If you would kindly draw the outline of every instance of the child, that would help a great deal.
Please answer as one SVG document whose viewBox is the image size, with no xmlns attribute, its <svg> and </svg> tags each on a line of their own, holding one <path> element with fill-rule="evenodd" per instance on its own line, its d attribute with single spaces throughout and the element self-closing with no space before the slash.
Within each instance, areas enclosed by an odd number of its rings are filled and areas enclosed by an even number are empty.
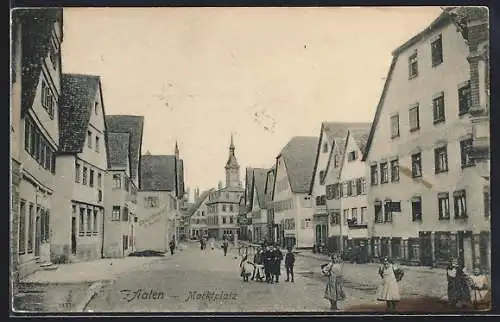
<svg viewBox="0 0 500 322">
<path fill-rule="evenodd" d="M 285 265 L 287 277 L 286 282 L 289 282 L 290 279 L 289 278 L 291 274 L 291 280 L 292 284 L 294 281 L 294 277 L 293 268 L 295 260 L 295 257 L 292 251 L 292 247 L 288 247 L 288 252 L 286 253 L 285 260 Z"/>
</svg>

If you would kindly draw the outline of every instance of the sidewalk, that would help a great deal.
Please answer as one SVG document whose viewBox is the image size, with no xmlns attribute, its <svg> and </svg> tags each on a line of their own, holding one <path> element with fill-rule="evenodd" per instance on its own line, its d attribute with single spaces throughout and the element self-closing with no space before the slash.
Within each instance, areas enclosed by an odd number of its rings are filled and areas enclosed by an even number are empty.
<svg viewBox="0 0 500 322">
<path fill-rule="evenodd" d="M 129 257 L 109 259 L 100 259 L 92 261 L 58 265 L 58 269 L 49 271 L 40 270 L 18 282 L 19 292 L 13 300 L 13 309 L 17 312 L 81 312 L 96 293 L 105 285 L 111 283 L 122 274 L 148 269 L 154 262 L 163 260 L 170 255 L 168 254 L 163 257 Z M 182 247 L 177 251 L 182 251 Z"/>
</svg>

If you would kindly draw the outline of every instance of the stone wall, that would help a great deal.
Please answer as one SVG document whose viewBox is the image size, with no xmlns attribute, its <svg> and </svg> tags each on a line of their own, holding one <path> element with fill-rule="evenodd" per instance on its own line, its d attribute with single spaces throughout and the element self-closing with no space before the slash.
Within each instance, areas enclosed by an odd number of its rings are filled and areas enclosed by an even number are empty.
<svg viewBox="0 0 500 322">
<path fill-rule="evenodd" d="M 11 158 L 12 162 L 12 170 L 11 175 L 12 175 L 11 198 L 12 196 L 11 205 L 11 226 L 10 235 L 11 241 L 10 245 L 11 271 L 11 277 L 13 281 L 15 286 L 18 280 L 19 276 L 19 267 L 18 244 L 19 206 L 19 194 L 21 178 L 21 166 L 19 162 Z M 13 291 L 16 292 L 16 286 Z"/>
</svg>

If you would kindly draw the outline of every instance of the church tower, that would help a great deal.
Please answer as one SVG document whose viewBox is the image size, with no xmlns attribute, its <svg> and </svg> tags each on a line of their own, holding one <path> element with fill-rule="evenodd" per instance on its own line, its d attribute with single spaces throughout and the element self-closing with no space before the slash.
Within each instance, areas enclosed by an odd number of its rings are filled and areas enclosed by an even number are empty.
<svg viewBox="0 0 500 322">
<path fill-rule="evenodd" d="M 233 136 L 231 133 L 231 140 L 229 148 L 229 157 L 225 167 L 226 173 L 226 187 L 241 187 L 240 176 L 240 167 L 237 160 L 234 152 L 235 148 L 233 140 Z"/>
</svg>

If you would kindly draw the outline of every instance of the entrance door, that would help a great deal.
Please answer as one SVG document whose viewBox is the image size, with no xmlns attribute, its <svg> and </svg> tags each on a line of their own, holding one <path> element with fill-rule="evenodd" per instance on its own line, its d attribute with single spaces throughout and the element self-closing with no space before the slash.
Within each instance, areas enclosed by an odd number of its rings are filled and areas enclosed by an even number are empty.
<svg viewBox="0 0 500 322">
<path fill-rule="evenodd" d="M 38 208 L 37 210 L 37 214 L 35 226 L 35 256 L 40 256 L 40 251 L 41 237 L 40 232 L 41 228 L 40 223 L 40 209 Z"/>
<path fill-rule="evenodd" d="M 429 232 L 421 232 L 419 233 L 420 241 L 420 255 L 421 265 L 426 266 L 432 266 L 432 246 L 431 233 Z"/>
<path fill-rule="evenodd" d="M 458 235 L 458 260 L 460 264 L 464 265 L 465 269 L 472 270 L 473 266 L 472 249 L 472 241 L 471 234 L 467 234 L 463 232 L 459 232 Z"/>
<path fill-rule="evenodd" d="M 72 254 L 76 254 L 77 245 L 76 236 L 76 217 L 72 217 L 71 228 L 71 250 Z"/>
<path fill-rule="evenodd" d="M 321 243 L 321 237 L 322 239 L 321 230 L 321 225 L 317 224 L 319 225 L 316 225 L 316 229 L 315 232 L 316 236 L 315 241 L 316 245 L 320 245 Z"/>
</svg>

